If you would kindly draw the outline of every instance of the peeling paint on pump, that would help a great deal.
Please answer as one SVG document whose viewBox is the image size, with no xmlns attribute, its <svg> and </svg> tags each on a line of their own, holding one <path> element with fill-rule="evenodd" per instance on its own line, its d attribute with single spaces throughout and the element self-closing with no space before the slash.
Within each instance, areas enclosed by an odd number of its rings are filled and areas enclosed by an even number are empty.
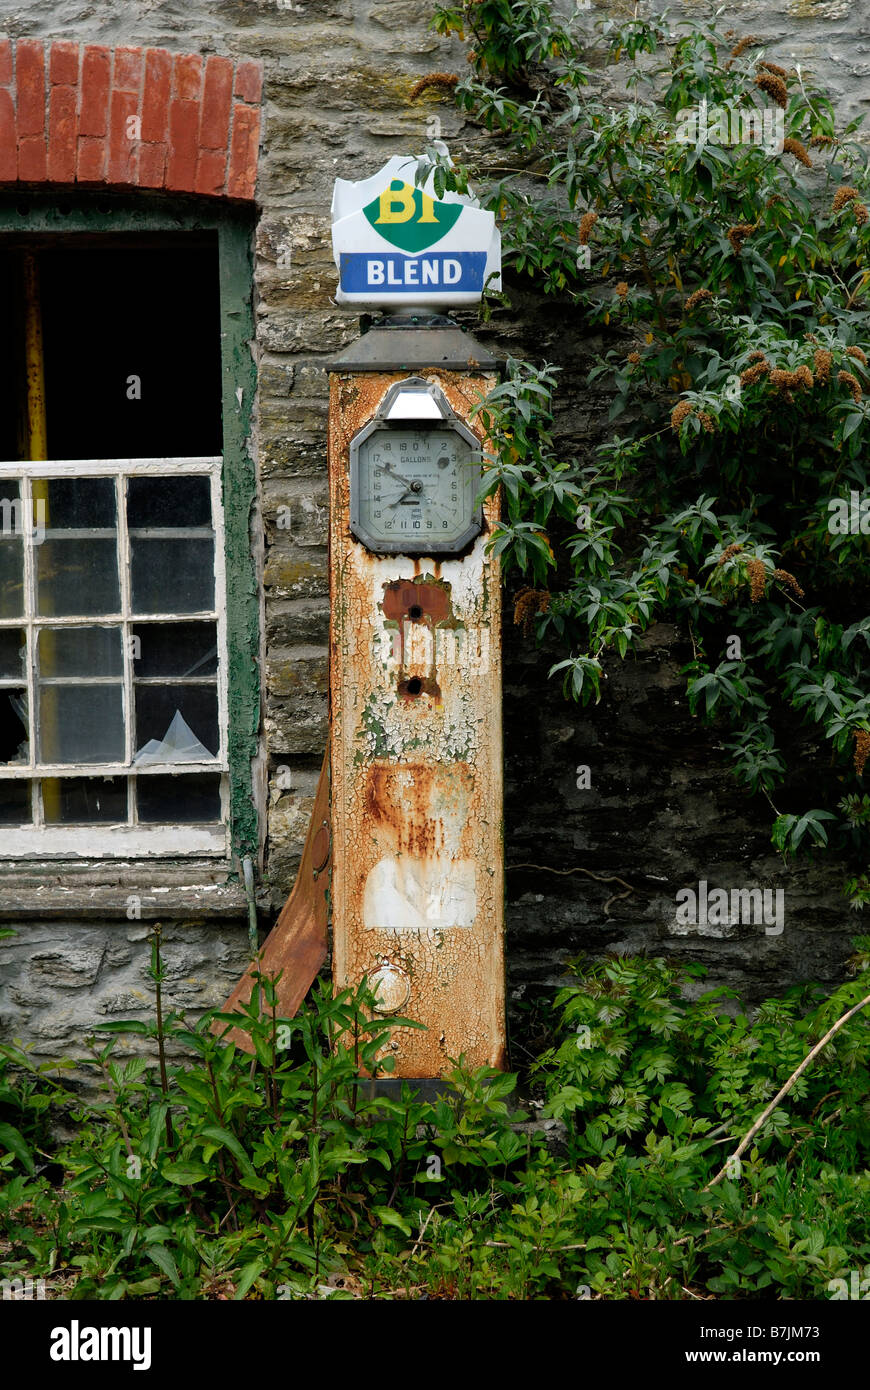
<svg viewBox="0 0 870 1390">
<path fill-rule="evenodd" d="M 377 986 L 382 1013 L 398 1012 L 426 1025 L 426 1030 L 396 1028 L 393 1035 L 394 1077 L 431 1078 L 443 1075 L 462 1053 L 470 1066 L 504 1065 L 503 895 L 500 595 L 497 562 L 485 549 L 498 510 L 495 498 L 485 504 L 483 533 L 460 556 L 440 559 L 373 554 L 350 534 L 349 457 L 350 439 L 371 420 L 390 387 L 408 373 L 364 370 L 332 372 L 329 429 L 331 587 L 330 692 L 332 736 L 333 964 L 336 985 L 355 984 L 366 974 Z M 471 403 L 495 381 L 488 374 L 418 368 L 419 374 L 436 383 L 466 424 Z"/>
</svg>

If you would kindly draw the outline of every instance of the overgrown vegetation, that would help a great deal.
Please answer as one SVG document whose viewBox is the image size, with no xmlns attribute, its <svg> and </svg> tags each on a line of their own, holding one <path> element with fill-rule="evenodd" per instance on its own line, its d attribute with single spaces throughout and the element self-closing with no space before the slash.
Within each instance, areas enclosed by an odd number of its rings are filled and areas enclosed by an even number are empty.
<svg viewBox="0 0 870 1390">
<path fill-rule="evenodd" d="M 534 1066 L 526 1115 L 513 1104 L 516 1075 L 455 1068 L 450 1091 L 436 1102 L 371 1095 L 359 1067 L 384 1074 L 389 1024 L 373 1016 L 366 986 L 334 996 L 324 982 L 292 1021 L 275 1017 L 273 984 L 262 979 L 262 1016 L 255 1000 L 243 1025 L 255 1048 L 254 1057 L 213 1036 L 208 1015 L 189 1028 L 180 1015 L 99 1025 L 92 1066 L 100 1085 L 97 1101 L 77 1100 L 19 1047 L 3 1046 L 1 1149 L 2 1278 L 45 1279 L 49 1297 L 105 1299 L 443 1298 L 828 1298 L 828 1283 L 870 1263 L 870 1021 L 860 1012 L 823 1051 L 760 1131 L 741 1168 L 719 1186 L 704 1189 L 755 1117 L 831 1023 L 870 990 L 870 939 L 863 939 L 853 962 L 854 977 L 826 1000 L 810 986 L 762 1006 L 752 1023 L 723 989 L 688 1003 L 681 974 L 661 959 L 615 959 L 575 970 L 573 982 L 549 1005 L 551 1039 Z M 61 1113 L 75 1126 L 75 1139 L 57 1148 L 48 1121 Z M 157 1063 L 121 1050 L 124 1040 L 149 1034 Z M 152 939 L 151 978 L 158 991 L 163 970 L 158 932 Z M 193 1063 L 167 1064 L 170 1043 L 195 1054 Z M 526 1119 L 532 1109 L 536 1119 L 560 1122 L 549 1132 Z"/>
<path fill-rule="evenodd" d="M 515 614 L 529 632 L 557 637 L 570 654 L 552 668 L 581 703 L 599 699 L 609 663 L 630 655 L 653 621 L 676 622 L 694 656 L 684 671 L 690 710 L 725 727 L 735 777 L 773 808 L 772 841 L 784 856 L 829 844 L 854 867 L 846 891 L 856 909 L 870 900 L 866 853 L 870 800 L 861 785 L 870 746 L 870 609 L 867 363 L 870 335 L 870 230 L 867 149 L 853 138 L 860 121 L 839 127 L 831 101 L 804 72 L 771 62 L 755 40 L 671 17 L 604 23 L 594 47 L 548 3 L 498 0 L 440 7 L 434 25 L 443 34 L 457 33 L 470 44 L 468 76 L 442 82 L 471 120 L 498 134 L 497 152 L 454 167 L 432 146 L 417 176 L 434 167 L 438 190 L 473 188 L 501 221 L 507 288 L 525 284 L 558 300 L 562 321 L 576 336 L 603 332 L 605 346 L 587 381 L 610 398 L 607 436 L 583 458 L 565 458 L 553 444 L 553 407 L 560 367 L 516 361 L 480 410 L 493 444 L 485 490 L 503 489 L 506 516 L 495 548 L 528 578 Z M 603 71 L 624 96 L 616 104 L 601 97 Z"/>
</svg>

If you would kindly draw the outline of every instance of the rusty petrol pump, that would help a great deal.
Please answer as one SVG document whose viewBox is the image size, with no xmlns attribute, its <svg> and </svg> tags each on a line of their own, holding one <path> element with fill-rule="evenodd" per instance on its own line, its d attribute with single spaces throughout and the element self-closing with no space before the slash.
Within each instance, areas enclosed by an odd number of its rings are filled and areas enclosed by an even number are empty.
<svg viewBox="0 0 870 1390">
<path fill-rule="evenodd" d="M 333 970 L 337 985 L 355 984 L 366 974 L 384 1014 L 399 1013 L 425 1024 L 427 1032 L 397 1028 L 393 1037 L 397 1077 L 438 1077 L 461 1052 L 471 1065 L 500 1064 L 503 1056 L 503 910 L 499 575 L 485 544 L 496 514 L 492 503 L 475 507 L 482 439 L 466 421 L 473 400 L 493 383 L 495 362 L 450 322 L 410 323 L 390 319 L 367 334 L 332 365 L 329 426 L 331 619 L 330 664 Z"/>
<path fill-rule="evenodd" d="M 277 999 L 282 1016 L 294 1013 L 326 956 L 327 885 L 330 891 L 334 982 L 337 989 L 367 980 L 382 1016 L 399 1015 L 425 1026 L 392 1030 L 393 1077 L 431 1081 L 442 1076 L 461 1055 L 470 1067 L 504 1063 L 503 862 L 500 622 L 501 602 L 498 562 L 488 545 L 498 514 L 496 498 L 479 503 L 481 463 L 487 440 L 472 408 L 497 381 L 497 359 L 440 310 L 479 301 L 486 282 L 499 286 L 500 244 L 493 217 L 468 197 L 414 185 L 415 159 L 397 156 L 363 183 L 337 180 L 333 202 L 333 246 L 340 277 L 336 301 L 381 309 L 384 315 L 331 364 L 328 435 L 330 510 L 330 743 L 296 884 L 271 935 L 224 1007 L 230 1012 L 249 999 L 257 970 L 278 980 Z M 248 1035 L 234 1028 L 226 1036 L 251 1051 Z"/>
<path fill-rule="evenodd" d="M 394 159 L 369 181 L 335 185 L 333 238 L 341 280 L 337 300 L 386 308 L 386 314 L 331 364 L 328 457 L 330 496 L 330 675 L 333 969 L 336 986 L 355 985 L 366 975 L 382 1015 L 400 1014 L 425 1025 L 425 1031 L 398 1027 L 392 1034 L 395 1077 L 439 1078 L 462 1053 L 470 1066 L 504 1064 L 503 880 L 500 607 L 499 565 L 487 545 L 498 513 L 495 499 L 479 504 L 481 455 L 487 441 L 471 407 L 497 382 L 497 360 L 439 309 L 479 300 L 486 274 L 498 273 L 498 243 L 492 215 L 451 194 L 445 202 L 412 185 L 415 161 Z"/>
</svg>

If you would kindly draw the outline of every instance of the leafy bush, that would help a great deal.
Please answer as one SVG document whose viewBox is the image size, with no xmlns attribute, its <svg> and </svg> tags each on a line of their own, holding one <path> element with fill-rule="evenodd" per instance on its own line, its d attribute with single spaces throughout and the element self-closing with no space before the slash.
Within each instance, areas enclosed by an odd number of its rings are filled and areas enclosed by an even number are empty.
<svg viewBox="0 0 870 1390">
<path fill-rule="evenodd" d="M 524 285 L 558 300 L 565 333 L 604 335 L 587 383 L 610 401 L 599 444 L 581 458 L 566 458 L 554 443 L 553 411 L 560 366 L 511 360 L 507 376 L 478 408 L 492 443 L 485 491 L 503 490 L 505 515 L 494 548 L 527 579 L 514 613 L 527 631 L 556 638 L 568 652 L 552 669 L 581 703 L 600 698 L 609 663 L 631 654 L 652 622 L 674 622 L 694 655 L 684 671 L 690 712 L 722 724 L 738 782 L 771 802 L 773 844 L 785 855 L 831 844 L 856 863 L 846 889 L 855 908 L 868 901 L 866 799 L 853 789 L 870 755 L 870 629 L 867 552 L 870 517 L 867 462 L 870 329 L 870 186 L 866 148 L 853 139 L 859 120 L 840 128 L 831 101 L 800 68 L 783 69 L 750 37 L 736 44 L 710 26 L 661 18 L 605 22 L 591 54 L 581 32 L 546 3 L 501 0 L 439 7 L 434 27 L 469 40 L 470 69 L 454 90 L 466 118 L 497 134 L 476 162 L 452 165 L 435 146 L 427 150 L 417 177 L 433 168 L 438 189 L 476 189 L 501 222 L 507 292 Z M 606 66 L 609 86 L 625 92 L 619 104 L 601 98 L 601 74 L 589 61 Z"/>
<path fill-rule="evenodd" d="M 870 941 L 864 939 L 855 960 L 856 976 L 825 1000 L 811 988 L 765 1004 L 751 1022 L 725 990 L 686 1000 L 686 977 L 662 960 L 618 959 L 575 969 L 575 979 L 549 1004 L 552 1038 L 528 1077 L 536 1123 L 510 1105 L 517 1076 L 456 1067 L 440 1100 L 374 1093 L 359 1068 L 382 1076 L 392 1022 L 373 1016 L 368 988 L 333 994 L 323 981 L 294 1020 L 277 1019 L 273 983 L 261 979 L 263 1014 L 253 1002 L 241 1026 L 252 1035 L 254 1057 L 216 1038 L 208 1015 L 191 1028 L 175 1013 L 154 1021 L 102 1025 L 92 1064 L 102 1083 L 96 1101 L 67 1097 L 77 1136 L 54 1156 L 64 1173 L 55 1187 L 13 1149 L 0 1162 L 5 1277 L 47 1278 L 53 1296 L 100 1299 L 373 1297 L 508 1298 L 747 1296 L 825 1298 L 828 1282 L 868 1263 L 870 1023 L 858 1013 L 815 1060 L 758 1134 L 740 1169 L 719 1186 L 707 1186 L 744 1131 L 829 1025 L 870 988 Z M 122 1041 L 150 1032 L 157 1057 L 121 1055 Z M 192 1062 L 166 1065 L 168 1040 L 194 1054 Z M 162 978 L 159 935 L 154 936 L 151 974 L 157 991 Z M 58 1084 L 40 1082 L 53 1104 Z"/>
</svg>

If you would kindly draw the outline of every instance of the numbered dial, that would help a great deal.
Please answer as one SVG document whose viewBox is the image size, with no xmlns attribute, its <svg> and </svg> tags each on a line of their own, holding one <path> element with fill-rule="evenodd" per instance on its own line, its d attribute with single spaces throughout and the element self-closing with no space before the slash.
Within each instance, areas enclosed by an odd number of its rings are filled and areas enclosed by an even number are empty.
<svg viewBox="0 0 870 1390">
<path fill-rule="evenodd" d="M 424 554 L 461 551 L 480 530 L 480 515 L 474 501 L 479 485 L 479 469 L 476 463 L 477 441 L 465 428 L 425 421 L 397 426 L 377 425 L 356 443 L 351 472 L 352 532 L 374 551 Z"/>
</svg>

